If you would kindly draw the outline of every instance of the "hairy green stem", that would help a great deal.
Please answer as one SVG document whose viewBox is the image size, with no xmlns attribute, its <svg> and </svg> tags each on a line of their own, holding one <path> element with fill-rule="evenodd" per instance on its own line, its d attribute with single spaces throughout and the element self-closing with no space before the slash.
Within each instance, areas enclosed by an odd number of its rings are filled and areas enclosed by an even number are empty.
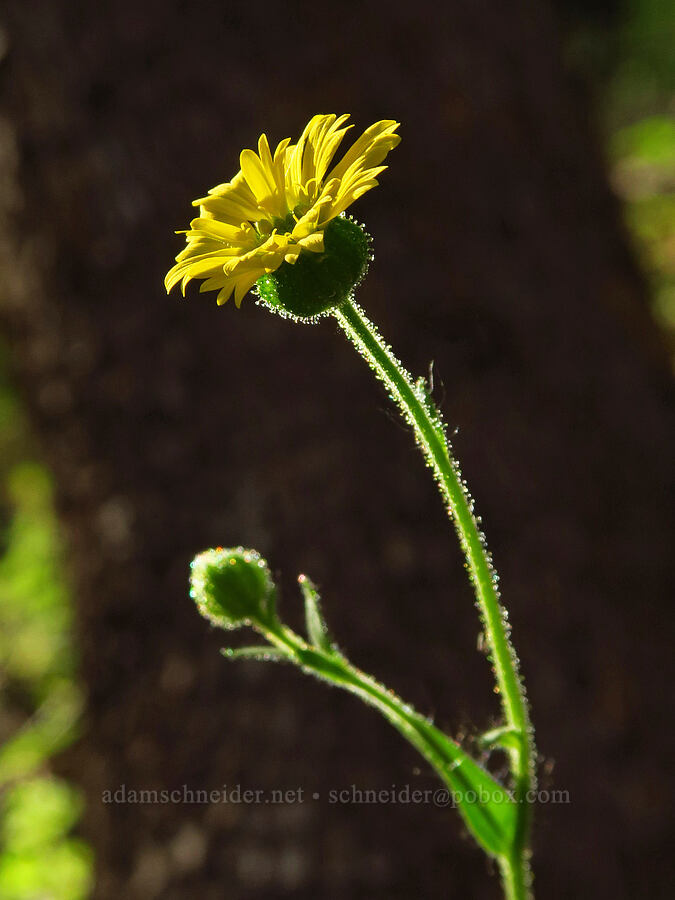
<svg viewBox="0 0 675 900">
<path fill-rule="evenodd" d="M 527 858 L 520 860 L 516 852 L 500 861 L 500 870 L 504 892 L 505 900 L 522 900 L 531 896 L 531 879 Z"/>
<path fill-rule="evenodd" d="M 475 592 L 506 723 L 519 739 L 509 749 L 515 799 L 518 805 L 518 828 L 511 853 L 500 861 L 505 894 L 511 900 L 522 900 L 530 896 L 529 851 L 528 847 L 532 803 L 529 794 L 534 784 L 534 745 L 526 698 L 519 672 L 518 660 L 511 644 L 506 614 L 500 603 L 494 568 L 473 510 L 473 503 L 463 483 L 440 417 L 423 384 L 415 382 L 393 354 L 376 329 L 354 302 L 346 302 L 333 313 L 345 333 L 386 388 L 407 422 L 412 426 L 419 446 L 434 472 L 438 485 L 458 534 Z"/>
</svg>

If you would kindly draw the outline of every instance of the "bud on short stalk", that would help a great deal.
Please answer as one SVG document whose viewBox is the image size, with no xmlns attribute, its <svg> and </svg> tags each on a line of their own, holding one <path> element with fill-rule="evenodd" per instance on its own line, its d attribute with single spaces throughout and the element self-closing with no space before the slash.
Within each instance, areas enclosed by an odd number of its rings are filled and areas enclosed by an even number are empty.
<svg viewBox="0 0 675 900">
<path fill-rule="evenodd" d="M 217 548 L 207 550 L 195 557 L 191 564 L 190 593 L 202 615 L 218 626 L 227 629 L 234 629 L 249 625 L 268 626 L 275 618 L 275 588 L 266 561 L 255 551 L 240 547 L 232 549 Z"/>
</svg>

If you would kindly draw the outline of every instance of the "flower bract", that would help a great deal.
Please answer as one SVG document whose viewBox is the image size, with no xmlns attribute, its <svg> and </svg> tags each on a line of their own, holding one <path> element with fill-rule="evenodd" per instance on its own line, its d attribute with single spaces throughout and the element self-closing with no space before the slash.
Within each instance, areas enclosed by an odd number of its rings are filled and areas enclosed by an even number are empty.
<svg viewBox="0 0 675 900">
<path fill-rule="evenodd" d="M 294 267 L 300 258 L 325 254 L 325 230 L 357 199 L 377 184 L 377 177 L 386 167 L 382 163 L 390 150 L 399 143 L 398 122 L 383 120 L 371 125 L 332 167 L 333 158 L 350 126 L 345 124 L 349 116 L 322 115 L 313 116 L 296 144 L 285 138 L 272 153 L 266 134 L 260 136 L 257 153 L 247 148 L 240 155 L 241 169 L 231 181 L 212 188 L 207 195 L 193 202 L 200 212 L 185 233 L 187 243 L 164 280 L 168 292 L 179 282 L 184 295 L 189 280 L 204 279 L 199 291 L 218 290 L 217 303 L 223 305 L 233 294 L 237 307 L 258 279 L 275 272 L 284 264 Z"/>
</svg>

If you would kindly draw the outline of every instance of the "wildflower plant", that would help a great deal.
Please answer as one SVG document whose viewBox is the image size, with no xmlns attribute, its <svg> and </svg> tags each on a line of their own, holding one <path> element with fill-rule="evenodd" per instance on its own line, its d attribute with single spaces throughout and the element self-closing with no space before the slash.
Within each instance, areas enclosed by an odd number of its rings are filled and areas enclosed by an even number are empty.
<svg viewBox="0 0 675 900">
<path fill-rule="evenodd" d="M 166 278 L 167 292 L 180 282 L 183 293 L 190 280 L 203 279 L 200 291 L 218 290 L 217 303 L 224 304 L 233 294 L 236 306 L 251 289 L 260 304 L 277 313 L 306 323 L 330 314 L 382 383 L 410 427 L 434 477 L 461 544 L 475 596 L 503 712 L 503 724 L 482 735 L 481 746 L 505 750 L 509 764 L 509 780 L 504 785 L 448 735 L 370 676 L 354 667 L 329 635 L 316 586 L 303 574 L 298 579 L 305 606 L 306 638 L 292 631 L 279 618 L 276 607 L 276 589 L 265 560 L 254 550 L 214 548 L 198 555 L 192 563 L 191 592 L 200 612 L 216 625 L 228 629 L 251 626 L 265 643 L 223 651 L 227 657 L 285 661 L 348 691 L 377 709 L 426 759 L 450 791 L 466 826 L 480 847 L 499 864 L 505 898 L 515 900 L 533 897 L 529 862 L 532 801 L 535 778 L 535 750 L 527 703 L 505 610 L 501 604 L 494 567 L 469 494 L 454 457 L 443 421 L 422 377 L 414 381 L 354 300 L 354 290 L 366 273 L 371 254 L 371 239 L 360 225 L 346 215 L 347 207 L 378 183 L 386 156 L 399 142 L 397 122 L 385 119 L 367 128 L 336 164 L 332 162 L 349 128 L 346 115 L 317 115 L 312 118 L 295 144 L 283 139 L 272 154 L 266 135 L 259 137 L 258 152 L 243 150 L 240 159 L 241 168 L 231 181 L 217 186 L 193 203 L 200 211 L 185 233 L 187 243 Z"/>
</svg>

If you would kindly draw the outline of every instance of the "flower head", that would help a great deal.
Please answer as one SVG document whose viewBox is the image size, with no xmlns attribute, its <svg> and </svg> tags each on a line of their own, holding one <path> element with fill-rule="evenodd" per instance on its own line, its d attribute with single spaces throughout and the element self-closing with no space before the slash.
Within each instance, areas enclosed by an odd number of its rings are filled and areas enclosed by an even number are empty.
<svg viewBox="0 0 675 900">
<path fill-rule="evenodd" d="M 257 153 L 247 148 L 240 155 L 241 169 L 231 181 L 211 189 L 207 196 L 193 202 L 201 211 L 185 233 L 187 244 L 164 280 L 167 292 L 180 282 L 183 293 L 188 282 L 194 278 L 205 279 L 199 291 L 218 290 L 217 302 L 221 306 L 233 294 L 237 306 L 258 279 L 275 271 L 285 263 L 295 265 L 302 256 L 324 254 L 324 230 L 357 199 L 377 184 L 376 178 L 386 167 L 381 164 L 390 150 L 399 143 L 398 122 L 385 119 L 370 126 L 335 165 L 329 169 L 334 156 L 349 127 L 344 125 L 349 116 L 317 115 L 310 120 L 296 145 L 286 139 L 280 142 L 272 155 L 266 134 L 260 136 Z"/>
</svg>

